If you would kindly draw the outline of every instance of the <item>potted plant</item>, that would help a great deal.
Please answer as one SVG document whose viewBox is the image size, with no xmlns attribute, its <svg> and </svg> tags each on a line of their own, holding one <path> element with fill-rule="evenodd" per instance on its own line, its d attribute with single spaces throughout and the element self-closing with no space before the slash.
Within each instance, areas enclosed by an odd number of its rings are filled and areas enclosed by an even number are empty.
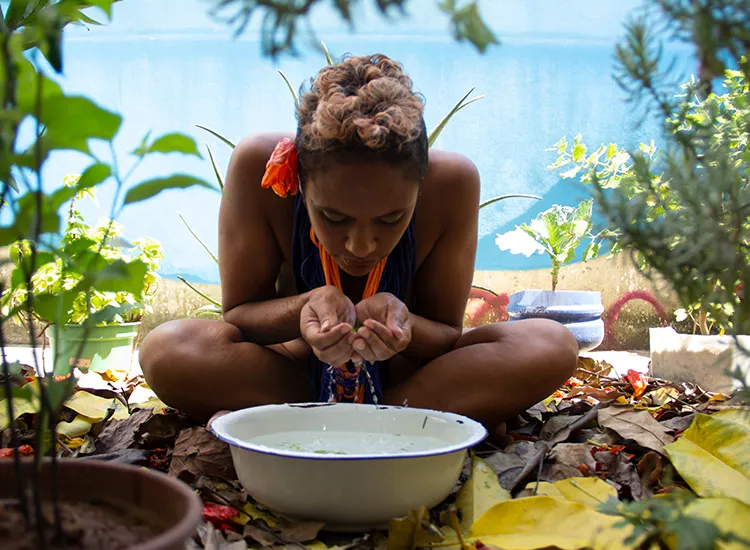
<svg viewBox="0 0 750 550">
<path fill-rule="evenodd" d="M 707 93 L 704 85 L 694 78 L 682 86 L 685 93 L 665 102 L 666 141 L 677 140 L 678 150 L 659 149 L 653 141 L 630 152 L 611 142 L 590 152 L 579 134 L 570 145 L 564 137 L 556 145 L 559 156 L 550 169 L 562 169 L 562 178 L 580 177 L 581 183 L 594 185 L 598 201 L 616 229 L 616 246 L 630 250 L 638 268 L 648 276 L 658 273 L 675 286 L 680 303 L 674 314 L 673 326 L 650 328 L 651 374 L 678 382 L 695 382 L 708 391 L 725 392 L 750 381 L 750 357 L 741 350 L 750 347 L 750 313 L 743 289 L 748 282 L 750 220 L 745 211 L 750 192 L 747 148 L 750 107 L 747 98 L 750 91 L 745 71 L 728 69 L 724 75 L 724 93 Z M 684 147 L 686 158 L 674 156 Z"/>
<path fill-rule="evenodd" d="M 507 311 L 511 320 L 534 318 L 547 318 L 561 322 L 574 334 L 578 342 L 580 351 L 589 351 L 599 346 L 604 338 L 604 324 L 601 318 L 603 311 L 601 293 L 597 291 L 557 290 L 559 273 L 562 266 L 573 261 L 578 248 L 585 240 L 589 241 L 582 254 L 582 261 L 587 261 L 599 256 L 602 241 L 610 232 L 606 229 L 596 234 L 592 234 L 592 200 L 585 200 L 575 207 L 555 205 L 537 215 L 529 224 L 523 223 L 512 231 L 496 236 L 496 243 L 499 248 L 515 254 L 523 254 L 528 257 L 535 253 L 546 253 L 552 261 L 551 290 L 524 290 L 510 295 Z"/>
<path fill-rule="evenodd" d="M 136 347 L 143 315 L 151 310 L 157 290 L 159 277 L 157 273 L 164 255 L 160 243 L 150 238 L 141 238 L 128 243 L 122 239 L 123 228 L 116 220 L 102 219 L 94 226 L 87 224 L 75 206 L 75 201 L 85 195 L 93 196 L 93 189 L 84 189 L 71 199 L 66 226 L 60 242 L 60 256 L 45 256 L 46 262 L 38 262 L 31 280 L 31 287 L 36 296 L 56 296 L 64 290 L 73 289 L 85 276 L 75 271 L 66 259 L 81 251 L 97 255 L 102 268 L 112 266 L 116 261 L 126 275 L 125 289 L 117 291 L 110 287 L 108 280 L 91 281 L 91 286 L 82 286 L 60 318 L 52 319 L 43 307 L 35 307 L 36 301 L 27 309 L 28 287 L 22 274 L 23 264 L 29 261 L 32 246 L 38 248 L 38 244 L 24 239 L 10 245 L 9 254 L 16 271 L 2 297 L 3 314 L 8 315 L 10 310 L 17 311 L 18 320 L 30 327 L 36 322 L 42 325 L 42 333 L 47 335 L 55 357 L 54 372 L 63 372 L 72 367 L 101 372 L 130 370 L 133 352 Z M 75 187 L 80 180 L 80 176 L 67 176 L 64 182 L 66 187 Z M 99 322 L 87 329 L 86 321 L 94 314 Z"/>
<path fill-rule="evenodd" d="M 145 245 L 134 259 L 109 248 L 117 229 L 113 222 L 125 206 L 143 201 L 163 191 L 197 185 L 212 188 L 207 182 L 186 174 L 171 174 L 126 185 L 135 167 L 152 155 L 178 153 L 200 156 L 192 138 L 179 134 L 165 134 L 153 140 L 148 133 L 128 159 L 115 159 L 114 141 L 123 119 L 84 96 L 67 94 L 46 72 L 48 67 L 61 74 L 63 29 L 70 22 L 92 22 L 90 15 L 81 11 L 93 4 L 110 15 L 112 1 L 66 2 L 12 0 L 0 9 L 0 75 L 3 79 L 0 156 L 0 247 L 14 247 L 15 267 L 9 281 L 0 280 L 0 294 L 9 288 L 22 289 L 17 301 L 0 313 L 0 406 L 9 427 L 2 435 L 10 441 L 11 459 L 0 460 L 0 522 L 3 526 L 2 545 L 14 548 L 91 548 L 90 540 L 107 536 L 106 548 L 181 549 L 200 520 L 201 501 L 186 484 L 155 471 L 102 461 L 58 458 L 55 435 L 63 406 L 75 387 L 75 372 L 69 362 L 54 360 L 55 369 L 45 369 L 34 353 L 34 381 L 26 381 L 21 365 L 8 362 L 6 325 L 22 313 L 28 321 L 36 317 L 63 327 L 79 315 L 80 339 L 73 357 L 80 357 L 89 335 L 99 324 L 126 319 L 131 307 L 146 294 L 153 248 Z M 78 194 L 107 182 L 115 183 L 110 219 L 98 229 L 63 227 L 60 210 Z M 43 179 L 48 159 L 61 151 L 79 151 L 90 161 L 78 180 L 54 189 Z M 21 441 L 16 402 L 31 403 L 33 441 Z M 133 304 L 115 299 L 91 310 L 96 292 L 136 297 Z M 27 325 L 28 343 L 35 349 L 40 342 L 32 322 Z M 99 142 L 96 151 L 111 151 L 110 159 L 91 153 L 91 141 Z M 38 291 L 50 275 L 55 292 Z M 127 160 L 132 166 L 124 176 L 117 167 Z M 20 141 L 19 127 L 32 129 Z M 63 347 L 58 340 L 52 352 L 57 356 Z M 143 513 L 152 520 L 144 525 Z M 74 226 L 82 221 L 73 215 Z M 49 64 L 40 63 L 43 54 Z"/>
</svg>

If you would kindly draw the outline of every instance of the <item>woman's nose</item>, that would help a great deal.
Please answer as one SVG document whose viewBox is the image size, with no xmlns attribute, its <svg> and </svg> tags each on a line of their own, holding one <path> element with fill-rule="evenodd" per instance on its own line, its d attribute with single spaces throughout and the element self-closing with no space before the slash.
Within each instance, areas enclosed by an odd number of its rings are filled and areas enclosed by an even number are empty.
<svg viewBox="0 0 750 550">
<path fill-rule="evenodd" d="M 363 228 L 363 229 L 354 230 L 347 235 L 346 246 L 347 251 L 354 257 L 363 259 L 368 257 L 371 253 L 375 251 L 376 246 L 376 242 L 371 232 L 367 229 Z"/>
</svg>

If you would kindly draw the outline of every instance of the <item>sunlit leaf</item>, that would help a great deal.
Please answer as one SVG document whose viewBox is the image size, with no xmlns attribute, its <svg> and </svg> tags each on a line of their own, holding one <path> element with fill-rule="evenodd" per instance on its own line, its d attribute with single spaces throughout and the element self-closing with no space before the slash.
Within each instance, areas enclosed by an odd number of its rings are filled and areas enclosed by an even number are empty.
<svg viewBox="0 0 750 550">
<path fill-rule="evenodd" d="M 495 504 L 512 498 L 509 492 L 500 486 L 497 475 L 486 461 L 472 455 L 470 476 L 458 494 L 456 500 L 456 505 L 461 513 L 461 527 L 464 532 L 468 532 L 470 528 L 479 517 Z"/>
<path fill-rule="evenodd" d="M 44 101 L 41 122 L 46 126 L 46 132 L 43 139 L 46 146 L 51 149 L 66 149 L 77 150 L 85 153 L 89 152 L 88 143 L 89 139 L 97 139 L 111 141 L 118 132 L 122 120 L 121 116 L 100 107 L 88 98 L 76 97 L 54 96 Z"/>
<path fill-rule="evenodd" d="M 742 409 L 729 409 L 709 415 L 698 414 L 690 426 L 679 439 L 664 448 L 677 471 L 700 497 L 729 497 L 738 499 L 746 504 L 750 504 L 750 426 L 750 415 Z"/>
<path fill-rule="evenodd" d="M 215 131 L 207 127 L 200 125 L 196 125 L 196 127 L 200 128 L 218 138 L 229 146 L 233 149 L 237 146 L 235 144 L 227 138 Z"/>
<path fill-rule="evenodd" d="M 212 151 L 209 145 L 207 143 L 206 146 L 209 158 L 220 188 L 223 193 L 224 187 L 224 180 L 220 170 L 219 169 L 216 162 Z"/>
<path fill-rule="evenodd" d="M 537 491 L 537 495 L 568 500 L 574 502 L 578 502 L 593 508 L 607 502 L 610 497 L 617 499 L 617 490 L 611 485 L 596 477 L 570 478 L 552 483 L 546 482 L 540 482 Z M 533 488 L 536 483 L 531 483 L 527 486 L 527 490 Z"/>
<path fill-rule="evenodd" d="M 63 421 L 58 423 L 56 429 L 58 436 L 63 436 L 70 438 L 80 437 L 86 434 L 91 430 L 92 425 L 97 420 L 78 414 L 72 421 L 68 422 Z"/>
<path fill-rule="evenodd" d="M 577 550 L 581 548 L 591 548 L 597 550 L 631 547 L 624 542 L 632 532 L 632 526 L 619 526 L 619 518 L 602 514 L 581 503 L 545 496 L 534 496 L 506 501 L 496 504 L 474 523 L 468 535 L 471 540 L 481 540 L 483 544 L 509 550 L 530 550 L 549 547 L 559 548 L 563 550 Z"/>
<path fill-rule="evenodd" d="M 106 398 L 100 397 L 85 391 L 77 391 L 65 402 L 65 407 L 95 422 L 100 421 L 106 417 L 110 408 L 115 409 L 116 400 L 112 398 Z"/>
<path fill-rule="evenodd" d="M 207 182 L 199 178 L 184 174 L 177 174 L 162 178 L 157 178 L 143 182 L 135 186 L 128 191 L 125 197 L 124 204 L 130 204 L 142 201 L 150 198 L 166 190 L 181 189 L 197 186 L 215 190 L 216 188 Z"/>
<path fill-rule="evenodd" d="M 133 152 L 138 156 L 143 156 L 150 153 L 181 153 L 195 156 L 202 158 L 194 139 L 186 135 L 179 133 L 171 133 L 158 137 L 152 144 L 145 147 L 141 146 Z"/>
</svg>

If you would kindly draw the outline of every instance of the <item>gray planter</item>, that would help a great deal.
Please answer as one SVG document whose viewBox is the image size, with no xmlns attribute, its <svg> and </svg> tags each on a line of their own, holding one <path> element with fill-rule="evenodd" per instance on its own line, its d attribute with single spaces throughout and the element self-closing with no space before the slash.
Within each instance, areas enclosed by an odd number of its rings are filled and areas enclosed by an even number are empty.
<svg viewBox="0 0 750 550">
<path fill-rule="evenodd" d="M 594 291 L 563 291 L 525 290 L 512 294 L 509 298 L 509 303 L 507 311 L 511 321 L 532 318 L 544 318 L 558 321 L 571 331 L 578 341 L 579 351 L 583 352 L 593 350 L 601 344 L 604 338 L 604 323 L 601 317 L 604 310 L 601 299 L 601 293 Z"/>
</svg>

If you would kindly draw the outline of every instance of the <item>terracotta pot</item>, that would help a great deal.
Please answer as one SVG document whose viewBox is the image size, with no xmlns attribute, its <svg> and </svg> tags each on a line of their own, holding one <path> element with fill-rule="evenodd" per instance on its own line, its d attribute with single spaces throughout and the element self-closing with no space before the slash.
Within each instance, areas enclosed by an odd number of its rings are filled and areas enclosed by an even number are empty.
<svg viewBox="0 0 750 550">
<path fill-rule="evenodd" d="M 201 518 L 202 506 L 200 499 L 188 485 L 163 473 L 140 467 L 118 464 L 92 459 L 63 459 L 59 461 L 58 482 L 60 501 L 77 501 L 102 500 L 134 507 L 149 517 L 156 518 L 165 529 L 154 538 L 127 550 L 184 550 L 186 539 L 191 537 Z M 2 459 L 0 463 L 0 499 L 16 497 L 15 476 L 12 459 Z M 42 471 L 42 486 L 45 491 L 49 490 L 50 462 L 47 458 Z M 23 465 L 31 479 L 32 459 L 23 459 Z"/>
</svg>

